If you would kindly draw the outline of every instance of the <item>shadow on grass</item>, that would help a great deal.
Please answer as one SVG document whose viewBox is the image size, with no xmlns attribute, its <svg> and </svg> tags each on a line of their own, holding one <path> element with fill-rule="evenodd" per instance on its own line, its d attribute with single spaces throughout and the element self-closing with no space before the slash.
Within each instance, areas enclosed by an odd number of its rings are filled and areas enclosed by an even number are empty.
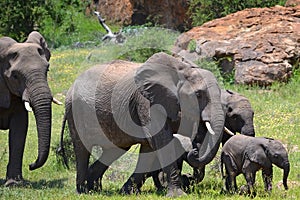
<svg viewBox="0 0 300 200">
<path fill-rule="evenodd" d="M 63 183 L 65 182 L 69 179 L 65 178 L 62 178 L 64 179 L 57 179 L 49 181 L 47 180 L 42 179 L 38 181 L 30 181 L 26 180 L 23 182 L 17 185 L 11 186 L 12 187 L 27 188 L 38 189 L 55 188 L 64 188 L 65 184 Z M 6 180 L 4 179 L 0 179 L 0 187 L 5 187 L 4 185 Z"/>
</svg>

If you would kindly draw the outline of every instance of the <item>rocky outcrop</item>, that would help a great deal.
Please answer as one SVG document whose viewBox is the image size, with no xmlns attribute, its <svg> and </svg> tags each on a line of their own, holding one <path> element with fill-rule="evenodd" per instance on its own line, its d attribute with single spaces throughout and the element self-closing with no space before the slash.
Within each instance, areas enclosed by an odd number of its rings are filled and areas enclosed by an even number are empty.
<svg viewBox="0 0 300 200">
<path fill-rule="evenodd" d="M 188 0 L 129 0 L 99 0 L 95 1 L 95 0 L 88 7 L 90 12 L 96 10 L 100 12 L 101 16 L 105 18 L 110 21 L 123 23 L 121 24 L 126 25 L 139 25 L 144 24 L 149 21 L 163 25 L 168 28 L 174 28 L 178 30 L 182 30 L 189 25 L 187 13 L 188 9 Z"/>
<path fill-rule="evenodd" d="M 276 81 L 287 81 L 291 76 L 292 70 L 292 66 L 300 60 L 300 6 L 292 7 L 286 7 L 276 6 L 271 8 L 258 8 L 248 9 L 231 14 L 225 17 L 208 22 L 199 27 L 196 27 L 187 32 L 180 35 L 175 44 L 174 52 L 194 61 L 201 58 L 214 58 L 218 60 L 224 72 L 235 70 L 235 83 L 248 84 L 269 85 Z"/>
<path fill-rule="evenodd" d="M 300 5 L 300 0 L 287 0 L 285 4 L 285 6 L 295 6 Z"/>
</svg>

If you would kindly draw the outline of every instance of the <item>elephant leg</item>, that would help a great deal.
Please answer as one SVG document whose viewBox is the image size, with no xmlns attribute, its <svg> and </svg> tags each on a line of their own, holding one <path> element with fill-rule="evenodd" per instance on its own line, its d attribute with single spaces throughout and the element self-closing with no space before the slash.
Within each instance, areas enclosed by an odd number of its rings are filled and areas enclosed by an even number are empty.
<svg viewBox="0 0 300 200">
<path fill-rule="evenodd" d="M 268 169 L 263 169 L 262 171 L 262 175 L 264 183 L 265 191 L 266 191 L 270 192 L 272 189 L 272 180 L 273 176 L 272 167 Z"/>
<path fill-rule="evenodd" d="M 233 182 L 236 182 L 235 181 L 235 178 L 237 174 L 237 170 L 235 165 L 231 159 L 230 156 L 224 154 L 223 157 L 223 162 L 225 166 L 226 171 L 225 186 L 226 191 L 233 193 L 234 193 L 237 188 L 235 188 L 235 183 L 233 187 Z"/>
<path fill-rule="evenodd" d="M 89 191 L 90 190 L 97 191 L 101 191 L 102 189 L 102 179 L 103 175 L 110 165 L 116 160 L 129 150 L 129 148 L 125 149 L 103 149 L 103 151 L 101 157 L 90 166 L 88 170 L 88 175 L 87 182 Z"/>
<path fill-rule="evenodd" d="M 75 154 L 76 162 L 76 192 L 80 194 L 83 193 L 88 193 L 87 182 L 88 168 L 90 155 L 91 155 L 87 148 L 85 147 L 80 138 L 75 127 L 75 123 L 74 125 L 73 120 L 69 120 L 69 124 L 68 124 L 73 145 Z"/>
<path fill-rule="evenodd" d="M 254 196 L 256 195 L 254 186 L 256 175 L 256 170 L 257 172 L 260 167 L 257 164 L 253 163 L 250 161 L 246 159 L 243 165 L 242 171 L 246 180 L 247 184 L 247 191 L 250 196 Z"/>
<path fill-rule="evenodd" d="M 140 150 L 140 152 L 136 168 L 134 173 L 133 173 L 122 187 L 120 191 L 121 194 L 135 194 L 140 193 L 140 190 L 142 186 L 145 181 L 147 174 L 147 173 L 151 173 L 153 170 L 152 165 L 153 167 L 153 163 L 155 160 L 155 153 L 153 153 L 153 151 L 149 146 L 145 145 L 141 145 Z"/>
<path fill-rule="evenodd" d="M 13 116 L 10 122 L 9 139 L 9 161 L 7 167 L 6 181 L 5 186 L 8 186 L 22 183 L 23 182 L 22 171 L 22 162 L 27 131 L 28 127 L 28 114 L 24 109 L 24 112 L 20 112 Z"/>
<path fill-rule="evenodd" d="M 89 160 L 90 156 L 90 152 L 85 148 L 81 142 L 80 142 L 81 144 L 74 145 L 75 152 L 76 158 L 76 172 L 77 170 L 76 179 L 76 187 L 77 193 L 87 193 L 88 191 L 87 183 L 88 169 Z"/>
<path fill-rule="evenodd" d="M 181 185 L 181 178 L 180 174 L 181 172 L 178 168 L 177 158 L 176 151 L 176 146 L 174 143 L 172 132 L 168 124 L 167 123 L 165 127 L 164 127 L 163 131 L 154 136 L 153 141 L 154 141 L 154 145 L 153 145 L 155 150 L 161 166 L 162 166 L 163 172 L 166 173 L 168 185 L 167 188 L 167 197 L 172 197 L 185 195 L 185 192 L 182 190 Z"/>
<path fill-rule="evenodd" d="M 196 184 L 200 183 L 204 178 L 205 174 L 205 166 L 204 166 L 200 168 L 193 168 L 193 176 Z"/>
</svg>

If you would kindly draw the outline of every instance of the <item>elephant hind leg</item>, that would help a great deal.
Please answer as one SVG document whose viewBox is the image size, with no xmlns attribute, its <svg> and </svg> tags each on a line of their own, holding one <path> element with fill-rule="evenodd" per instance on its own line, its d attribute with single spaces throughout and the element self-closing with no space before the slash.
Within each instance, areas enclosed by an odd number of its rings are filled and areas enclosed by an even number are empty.
<svg viewBox="0 0 300 200">
<path fill-rule="evenodd" d="M 231 192 L 235 192 L 237 190 L 236 181 L 236 177 L 238 173 L 237 168 L 235 164 L 232 160 L 230 156 L 226 154 L 223 154 L 222 157 L 223 162 L 225 165 L 226 172 L 225 185 L 226 191 Z"/>
<path fill-rule="evenodd" d="M 87 184 L 88 166 L 90 154 L 90 153 L 82 144 L 82 147 L 80 148 L 77 147 L 73 148 L 77 150 L 75 152 L 76 156 L 76 168 L 77 172 L 76 181 L 76 187 L 77 193 L 87 193 L 88 191 Z"/>
<path fill-rule="evenodd" d="M 103 175 L 110 165 L 129 150 L 129 148 L 124 149 L 120 149 L 114 148 L 116 149 L 102 149 L 103 151 L 101 157 L 90 166 L 88 170 L 88 175 L 87 179 L 88 189 L 90 190 L 97 191 L 101 191 L 102 189 L 102 179 Z"/>
</svg>

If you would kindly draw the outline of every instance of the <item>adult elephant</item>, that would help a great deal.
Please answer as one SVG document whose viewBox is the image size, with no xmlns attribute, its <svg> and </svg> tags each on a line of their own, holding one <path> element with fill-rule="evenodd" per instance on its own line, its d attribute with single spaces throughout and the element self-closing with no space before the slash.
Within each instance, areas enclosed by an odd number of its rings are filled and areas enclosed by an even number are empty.
<svg viewBox="0 0 300 200">
<path fill-rule="evenodd" d="M 251 136 L 255 137 L 254 121 L 253 123 L 254 115 L 254 111 L 248 98 L 236 92 L 229 90 L 222 90 L 221 93 L 221 98 L 222 104 L 225 110 L 225 126 L 224 131 L 228 133 L 229 134 L 223 134 L 222 144 L 224 145 L 227 140 L 234 134 L 239 133 L 243 135 Z"/>
<path fill-rule="evenodd" d="M 38 135 L 38 156 L 35 162 L 29 165 L 30 171 L 43 166 L 47 159 L 49 152 L 51 128 L 51 103 L 53 100 L 47 81 L 47 73 L 49 66 L 50 53 L 45 40 L 41 34 L 35 31 L 30 33 L 27 40 L 23 43 L 19 43 L 8 37 L 2 37 L 0 40 L 0 129 L 5 130 L 9 129 L 9 161 L 7 166 L 6 181 L 5 186 L 19 183 L 23 181 L 22 172 L 22 161 L 28 126 L 28 111 L 33 111 L 35 115 Z"/>
<path fill-rule="evenodd" d="M 225 123 L 222 140 L 222 144 L 224 145 L 228 139 L 237 133 L 244 135 L 251 136 L 255 137 L 255 132 L 253 120 L 254 116 L 254 111 L 251 105 L 249 100 L 244 96 L 236 92 L 229 90 L 221 89 L 221 100 L 223 108 L 225 112 Z M 201 165 L 202 166 L 193 166 L 193 175 L 183 174 L 182 181 L 184 185 L 184 188 L 188 188 L 191 183 L 198 183 L 202 181 L 205 175 L 205 166 Z M 161 173 L 161 169 L 157 171 L 146 174 L 146 177 L 152 176 L 155 185 L 158 190 L 163 190 L 163 185 L 167 185 L 166 184 L 161 174 L 159 178 L 159 173 Z M 192 143 L 185 138 L 176 135 L 177 137 L 177 149 L 183 148 L 186 150 L 192 148 Z M 177 160 L 178 166 L 181 170 L 184 159 L 187 162 L 187 156 L 188 152 L 182 155 L 182 149 L 181 152 L 182 156 Z M 202 138 L 197 136 L 193 142 L 198 143 L 202 141 Z"/>
<path fill-rule="evenodd" d="M 134 144 L 141 144 L 139 158 L 135 172 L 121 189 L 123 193 L 133 193 L 132 186 L 141 184 L 144 178 L 143 173 L 157 169 L 154 161 L 157 157 L 161 165 L 167 175 L 168 187 L 167 196 L 178 196 L 183 194 L 177 164 L 173 136 L 174 129 L 178 129 L 179 133 L 192 139 L 200 134 L 204 141 L 198 150 L 197 162 L 208 164 L 215 157 L 221 141 L 224 122 L 224 114 L 221 103 L 220 89 L 215 78 L 211 72 L 199 68 L 193 64 L 163 53 L 158 53 L 149 58 L 143 65 L 124 61 L 115 61 L 106 65 L 102 65 L 91 68 L 79 76 L 68 92 L 66 99 L 66 111 L 62 130 L 67 119 L 76 157 L 76 167 L 77 171 L 76 184 L 77 192 L 81 193 L 89 191 L 97 186 L 101 187 L 101 179 L 110 164 L 122 155 Z M 89 159 L 91 150 L 94 145 L 102 146 L 102 156 L 88 168 Z M 180 111 L 181 118 L 177 117 Z"/>
</svg>

